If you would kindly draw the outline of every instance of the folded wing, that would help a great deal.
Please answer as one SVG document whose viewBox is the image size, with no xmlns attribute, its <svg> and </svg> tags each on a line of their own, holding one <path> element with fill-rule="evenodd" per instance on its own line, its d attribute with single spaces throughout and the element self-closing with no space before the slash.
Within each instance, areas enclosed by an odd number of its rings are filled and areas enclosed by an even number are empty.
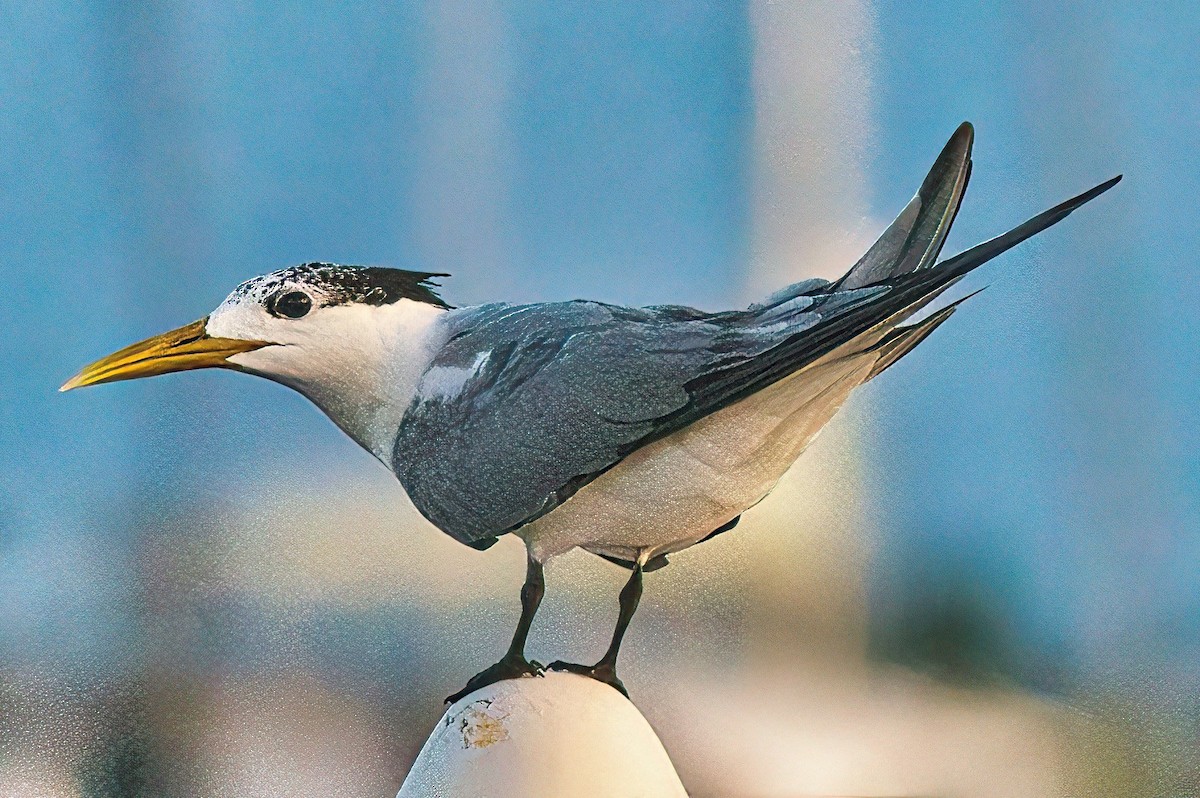
<svg viewBox="0 0 1200 798">
<path fill-rule="evenodd" d="M 461 311 L 453 321 L 460 328 L 429 368 L 398 431 L 392 466 L 416 506 L 432 522 L 462 542 L 479 547 L 549 511 L 627 455 L 690 415 L 695 402 L 688 385 L 698 377 L 766 354 L 800 327 L 818 322 L 820 315 L 797 308 L 787 313 L 785 323 L 765 328 L 746 313 L 708 315 L 680 308 L 629 309 L 586 301 L 525 306 L 491 306 Z"/>
</svg>

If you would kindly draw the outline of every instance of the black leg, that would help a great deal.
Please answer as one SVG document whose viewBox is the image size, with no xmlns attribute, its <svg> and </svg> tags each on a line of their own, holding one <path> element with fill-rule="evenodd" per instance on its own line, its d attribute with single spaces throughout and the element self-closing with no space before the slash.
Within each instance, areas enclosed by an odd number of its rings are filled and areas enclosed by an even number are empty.
<svg viewBox="0 0 1200 798">
<path fill-rule="evenodd" d="M 542 564 L 529 557 L 527 561 L 527 570 L 526 579 L 521 590 L 522 612 L 507 654 L 524 659 L 524 651 L 531 626 L 545 592 L 544 570 Z"/>
<path fill-rule="evenodd" d="M 643 572 L 640 562 L 634 568 L 630 578 L 620 594 L 620 605 L 618 621 L 609 647 L 601 659 L 593 666 L 582 666 L 577 664 L 558 661 L 550 665 L 550 669 L 579 673 L 609 684 L 628 698 L 628 693 L 623 684 L 616 674 L 616 663 L 622 641 L 631 620 L 638 607 L 643 589 L 642 578 Z"/>
<path fill-rule="evenodd" d="M 540 676 L 543 669 L 541 665 L 525 658 L 524 651 L 530 629 L 545 590 L 543 566 L 531 557 L 527 559 L 527 575 L 521 590 L 522 612 L 508 650 L 498 662 L 471 678 L 463 689 L 445 699 L 446 703 L 452 703 L 483 687 L 501 680 L 528 676 Z"/>
<path fill-rule="evenodd" d="M 606 652 L 597 665 L 615 669 L 617 657 L 623 638 L 635 612 L 639 605 L 643 590 L 643 572 L 640 563 L 634 569 L 629 580 L 619 595 L 619 616 L 610 645 Z"/>
</svg>

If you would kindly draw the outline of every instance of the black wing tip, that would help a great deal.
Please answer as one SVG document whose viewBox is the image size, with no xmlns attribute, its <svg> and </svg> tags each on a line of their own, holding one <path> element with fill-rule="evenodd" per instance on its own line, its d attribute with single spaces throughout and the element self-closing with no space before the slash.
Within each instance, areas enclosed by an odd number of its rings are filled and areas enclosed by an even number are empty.
<svg viewBox="0 0 1200 798">
<path fill-rule="evenodd" d="M 1063 202 L 1035 218 L 1037 219 L 1058 213 L 1063 217 L 1079 207 L 1095 199 L 1121 182 L 1123 175 L 1119 174 L 1095 186 L 1090 189 Z"/>
<path fill-rule="evenodd" d="M 951 156 L 958 160 L 969 162 L 973 148 L 975 133 L 973 125 L 968 121 L 964 121 L 954 131 L 943 150 L 943 156 Z"/>
<path fill-rule="evenodd" d="M 1069 199 L 1041 213 L 1003 234 L 973 247 L 938 264 L 940 268 L 956 275 L 964 274 L 1061 221 L 1077 209 L 1106 192 L 1122 180 L 1123 175 L 1117 175 L 1076 196 Z"/>
<path fill-rule="evenodd" d="M 1103 182 L 1084 194 L 1089 194 L 1089 199 L 1096 197 L 1112 188 L 1122 181 L 1124 174 L 1117 174 L 1117 175 Z"/>
<path fill-rule="evenodd" d="M 936 160 L 932 172 L 938 171 L 939 167 L 944 168 L 949 163 L 969 163 L 974 141 L 974 127 L 970 122 L 964 121 L 956 129 L 949 139 Z"/>
<path fill-rule="evenodd" d="M 961 205 L 972 170 L 972 153 L 974 129 L 970 122 L 964 121 L 955 130 L 934 160 L 913 199 L 860 260 L 834 284 L 834 288 L 857 288 L 876 283 L 893 276 L 922 268 L 935 260 Z"/>
<path fill-rule="evenodd" d="M 952 202 L 953 208 L 949 209 L 952 219 L 957 210 L 965 191 L 971 168 L 974 128 L 969 122 L 963 122 L 954 132 L 934 161 L 918 192 L 918 196 L 923 203 L 933 202 L 936 194 L 945 189 L 952 175 L 957 196 Z"/>
</svg>

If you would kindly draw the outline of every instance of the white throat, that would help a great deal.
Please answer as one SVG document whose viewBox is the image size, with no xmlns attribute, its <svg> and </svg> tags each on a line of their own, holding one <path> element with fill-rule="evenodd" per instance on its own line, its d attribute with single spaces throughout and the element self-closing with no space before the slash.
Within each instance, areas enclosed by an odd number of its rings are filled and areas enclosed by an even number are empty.
<svg viewBox="0 0 1200 798">
<path fill-rule="evenodd" d="M 231 357 L 229 362 L 293 388 L 307 397 L 356 442 L 390 468 L 392 451 L 399 424 L 411 401 L 421 377 L 448 334 L 439 322 L 447 311 L 429 304 L 403 299 L 385 306 L 348 305 L 321 309 L 320 326 L 303 340 L 281 346 L 271 346 Z"/>
</svg>

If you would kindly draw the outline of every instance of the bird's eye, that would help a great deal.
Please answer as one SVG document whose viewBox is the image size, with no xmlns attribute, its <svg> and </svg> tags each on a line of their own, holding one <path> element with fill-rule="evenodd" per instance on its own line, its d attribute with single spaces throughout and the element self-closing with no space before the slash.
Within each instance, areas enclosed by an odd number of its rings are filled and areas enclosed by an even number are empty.
<svg viewBox="0 0 1200 798">
<path fill-rule="evenodd" d="M 312 299 L 306 294 L 300 291 L 290 291 L 274 295 L 269 301 L 266 309 L 275 316 L 295 319 L 305 316 L 312 309 Z"/>
</svg>

